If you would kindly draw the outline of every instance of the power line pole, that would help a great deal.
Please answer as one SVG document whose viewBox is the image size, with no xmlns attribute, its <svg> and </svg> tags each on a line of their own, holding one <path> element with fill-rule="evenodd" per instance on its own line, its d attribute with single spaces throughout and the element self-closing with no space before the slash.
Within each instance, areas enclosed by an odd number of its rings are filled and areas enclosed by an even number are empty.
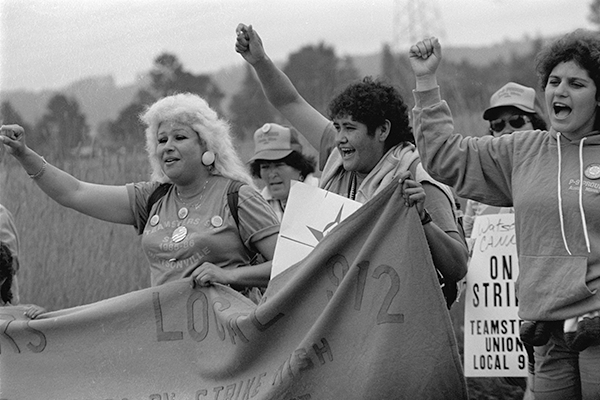
<svg viewBox="0 0 600 400">
<path fill-rule="evenodd" d="M 418 41 L 431 36 L 436 36 L 442 40 L 445 39 L 445 32 L 444 25 L 437 0 L 394 0 L 394 21 L 393 25 L 394 35 L 391 48 L 396 52 L 405 52 L 412 45 Z"/>
</svg>

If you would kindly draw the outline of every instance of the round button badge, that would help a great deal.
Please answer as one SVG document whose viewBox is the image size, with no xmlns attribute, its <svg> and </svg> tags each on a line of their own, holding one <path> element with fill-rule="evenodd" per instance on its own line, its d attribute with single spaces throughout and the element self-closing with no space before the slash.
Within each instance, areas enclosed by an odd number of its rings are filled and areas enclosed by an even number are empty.
<svg viewBox="0 0 600 400">
<path fill-rule="evenodd" d="M 187 216 L 189 212 L 187 208 L 186 207 L 182 207 L 178 212 L 178 217 L 181 219 L 185 219 Z"/>
<path fill-rule="evenodd" d="M 158 215 L 153 215 L 150 220 L 150 225 L 152 226 L 156 226 L 159 222 L 160 219 Z"/>
<path fill-rule="evenodd" d="M 589 179 L 595 180 L 600 178 L 600 164 L 591 164 L 586 167 L 586 168 L 584 172 L 584 175 Z"/>
<path fill-rule="evenodd" d="M 184 226 L 180 226 L 173 231 L 172 237 L 172 241 L 176 243 L 178 243 L 184 240 L 187 235 L 188 232 L 186 227 Z"/>
<path fill-rule="evenodd" d="M 216 228 L 222 226 L 223 224 L 223 219 L 218 215 L 216 215 L 212 217 L 210 221 L 212 226 Z"/>
</svg>

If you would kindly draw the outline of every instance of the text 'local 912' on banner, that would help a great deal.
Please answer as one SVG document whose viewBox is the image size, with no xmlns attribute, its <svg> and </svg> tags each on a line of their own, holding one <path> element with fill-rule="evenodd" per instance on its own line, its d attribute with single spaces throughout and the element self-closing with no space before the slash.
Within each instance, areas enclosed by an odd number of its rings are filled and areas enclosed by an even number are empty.
<svg viewBox="0 0 600 400">
<path fill-rule="evenodd" d="M 410 399 L 467 399 L 466 385 L 452 326 L 418 215 L 414 208 L 405 208 L 399 185 L 391 185 L 328 232 L 305 258 L 284 270 L 272 279 L 260 304 L 256 305 L 230 288 L 220 285 L 192 288 L 188 278 L 74 308 L 50 312 L 40 319 L 27 320 L 18 306 L 0 308 L 0 399 L 13 400 L 50 399 L 73 400 L 225 400 Z M 320 206 L 307 200 L 306 209 L 316 209 Z"/>
</svg>

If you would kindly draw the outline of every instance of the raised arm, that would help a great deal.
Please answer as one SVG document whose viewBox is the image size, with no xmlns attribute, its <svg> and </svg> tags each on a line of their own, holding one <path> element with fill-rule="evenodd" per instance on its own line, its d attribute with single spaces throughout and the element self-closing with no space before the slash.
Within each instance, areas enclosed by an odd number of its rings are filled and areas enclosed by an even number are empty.
<svg viewBox="0 0 600 400">
<path fill-rule="evenodd" d="M 434 37 L 419 42 L 411 47 L 409 51 L 409 58 L 416 80 L 416 91 L 424 91 L 432 89 L 438 86 L 436 75 L 436 72 L 442 58 L 442 50 L 438 39 Z"/>
<path fill-rule="evenodd" d="M 115 186 L 95 184 L 80 181 L 71 175 L 48 163 L 39 155 L 25 144 L 25 133 L 22 127 L 15 125 L 3 125 L 0 129 L 0 146 L 6 146 L 9 153 L 17 159 L 25 170 L 36 183 L 47 195 L 60 204 L 66 207 L 71 208 L 82 213 L 105 221 L 126 224 L 134 224 L 134 216 L 130 206 L 126 186 Z"/>
<path fill-rule="evenodd" d="M 316 149 L 320 149 L 321 136 L 330 121 L 307 102 L 298 92 L 289 79 L 272 61 L 265 52 L 261 39 L 256 31 L 249 25 L 239 24 L 236 29 L 237 36 L 235 49 L 255 70 L 259 79 L 266 97 L 275 108 L 280 111 L 291 124 L 304 135 L 311 145 Z"/>
</svg>

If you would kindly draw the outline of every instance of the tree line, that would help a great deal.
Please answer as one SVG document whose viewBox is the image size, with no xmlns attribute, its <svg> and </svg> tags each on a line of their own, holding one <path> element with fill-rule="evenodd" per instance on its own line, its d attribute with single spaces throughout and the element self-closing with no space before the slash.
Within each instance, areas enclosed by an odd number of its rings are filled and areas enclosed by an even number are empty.
<svg viewBox="0 0 600 400">
<path fill-rule="evenodd" d="M 129 105 L 122 109 L 115 120 L 109 120 L 99 125 L 96 141 L 105 147 L 133 148 L 144 142 L 144 129 L 138 117 L 145 107 L 162 97 L 180 92 L 191 92 L 202 96 L 221 115 L 229 120 L 235 137 L 240 140 L 249 140 L 255 130 L 267 122 L 287 123 L 282 116 L 268 103 L 252 68 L 246 64 L 243 81 L 232 97 L 227 110 L 223 105 L 225 95 L 209 74 L 196 75 L 186 70 L 175 54 L 163 53 L 154 59 L 152 67 L 148 73 L 148 83 L 138 91 Z M 499 59 L 480 67 L 465 60 L 454 63 L 446 59 L 438 77 L 444 97 L 456 113 L 480 113 L 488 102 L 491 94 L 509 80 L 539 89 L 537 78 L 534 67 L 536 55 L 545 42 L 540 37 L 534 41 L 531 50 L 521 55 L 514 54 L 507 60 Z M 313 106 L 326 115 L 329 100 L 350 83 L 361 78 L 352 58 L 338 56 L 333 46 L 322 42 L 314 45 L 307 45 L 290 54 L 282 69 L 305 99 Z M 57 92 L 48 102 L 46 111 L 40 119 L 32 124 L 24 120 L 8 101 L 1 102 L 0 113 L 4 124 L 15 123 L 24 126 L 28 133 L 28 142 L 35 148 L 44 148 L 46 153 L 62 159 L 91 143 L 90 129 L 76 99 Z M 414 80 L 407 54 L 393 54 L 390 45 L 384 44 L 380 53 L 380 71 L 377 78 L 396 86 L 411 108 Z M 590 5 L 589 20 L 600 28 L 600 0 L 593 0 Z"/>
</svg>

